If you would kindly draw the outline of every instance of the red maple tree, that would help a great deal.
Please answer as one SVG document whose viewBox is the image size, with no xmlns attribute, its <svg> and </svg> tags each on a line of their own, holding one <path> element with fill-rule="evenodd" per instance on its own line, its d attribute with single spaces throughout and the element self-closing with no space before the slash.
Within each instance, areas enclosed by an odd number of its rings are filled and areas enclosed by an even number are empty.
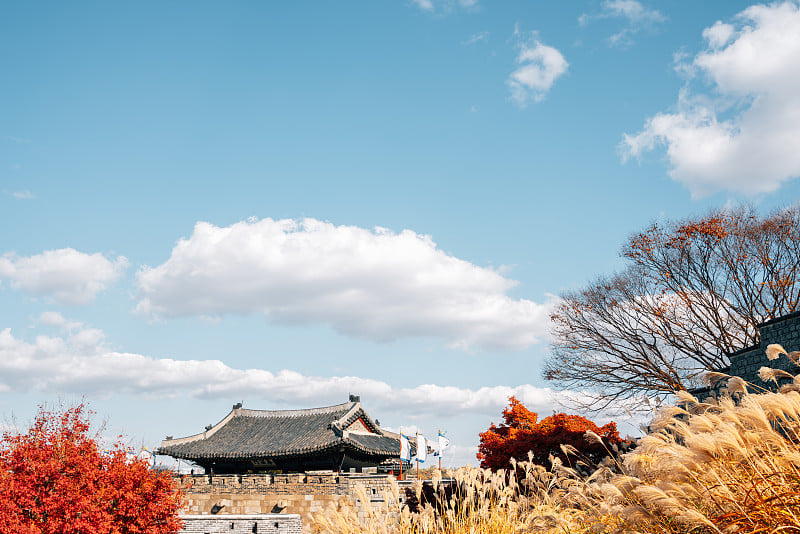
<svg viewBox="0 0 800 534">
<path fill-rule="evenodd" d="M 480 434 L 480 443 L 477 457 L 481 462 L 481 467 L 496 470 L 509 468 L 511 458 L 527 462 L 529 450 L 532 454 L 534 463 L 546 466 L 550 465 L 550 454 L 560 458 L 569 465 L 575 457 L 567 458 L 560 445 L 569 445 L 575 448 L 582 460 L 597 463 L 608 454 L 608 449 L 623 442 L 613 422 L 600 427 L 585 417 L 558 413 L 538 421 L 537 413 L 530 411 L 512 395 L 509 399 L 510 405 L 502 411 L 504 422 L 498 426 L 492 424 L 487 431 Z M 602 439 L 603 443 L 585 438 L 587 430 L 593 432 Z"/>
<path fill-rule="evenodd" d="M 41 406 L 32 426 L 24 433 L 5 432 L 0 443 L 0 532 L 26 534 L 173 534 L 182 527 L 177 514 L 183 497 L 169 475 L 151 470 L 145 461 L 131 457 L 119 442 L 109 451 L 102 451 L 97 442 L 90 434 L 90 414 L 83 403 L 74 407 L 52 411 Z"/>
</svg>

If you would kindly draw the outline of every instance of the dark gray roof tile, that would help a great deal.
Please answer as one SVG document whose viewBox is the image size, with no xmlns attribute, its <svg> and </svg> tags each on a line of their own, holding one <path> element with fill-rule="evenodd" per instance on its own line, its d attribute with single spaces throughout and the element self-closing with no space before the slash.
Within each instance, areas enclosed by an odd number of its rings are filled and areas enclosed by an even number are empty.
<svg viewBox="0 0 800 534">
<path fill-rule="evenodd" d="M 350 402 L 340 405 L 306 410 L 272 411 L 252 410 L 236 408 L 219 423 L 204 433 L 182 438 L 163 441 L 157 453 L 190 460 L 273 458 L 302 455 L 322 452 L 342 446 L 369 455 L 393 456 L 399 454 L 400 446 L 396 436 L 384 434 L 364 410 L 359 402 Z M 360 418 L 374 434 L 345 432 L 345 428 Z"/>
</svg>

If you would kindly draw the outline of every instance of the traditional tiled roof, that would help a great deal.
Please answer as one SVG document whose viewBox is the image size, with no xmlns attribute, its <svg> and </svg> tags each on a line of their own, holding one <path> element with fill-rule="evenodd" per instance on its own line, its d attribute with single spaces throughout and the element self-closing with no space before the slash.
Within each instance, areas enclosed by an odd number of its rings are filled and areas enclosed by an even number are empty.
<svg viewBox="0 0 800 534">
<path fill-rule="evenodd" d="M 238 405 L 221 421 L 200 434 L 182 438 L 164 440 L 156 453 L 191 460 L 244 460 L 260 458 L 277 458 L 320 453 L 341 448 L 367 455 L 374 455 L 386 457 L 399 455 L 400 449 L 399 438 L 382 430 L 369 416 L 357 398 L 346 403 L 328 407 L 303 410 L 268 411 L 244 409 Z"/>
</svg>

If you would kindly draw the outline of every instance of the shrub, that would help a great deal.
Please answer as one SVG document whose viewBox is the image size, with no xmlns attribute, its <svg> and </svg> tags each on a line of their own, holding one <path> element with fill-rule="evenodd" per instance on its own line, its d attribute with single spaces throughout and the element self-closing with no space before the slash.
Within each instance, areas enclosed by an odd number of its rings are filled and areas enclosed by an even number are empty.
<svg viewBox="0 0 800 534">
<path fill-rule="evenodd" d="M 52 412 L 41 406 L 31 427 L 24 434 L 5 432 L 0 443 L 0 532 L 34 534 L 167 534 L 177 532 L 181 526 L 177 513 L 180 508 L 182 497 L 168 474 L 152 472 L 144 461 L 129 457 L 126 450 L 118 442 L 111 451 L 101 451 L 96 439 L 89 434 L 90 416 L 84 404 Z"/>
<path fill-rule="evenodd" d="M 536 413 L 529 410 L 512 395 L 509 406 L 503 410 L 504 423 L 497 426 L 492 424 L 486 432 L 481 433 L 478 457 L 481 461 L 481 466 L 492 470 L 507 469 L 512 458 L 518 461 L 526 460 L 530 457 L 534 463 L 550 467 L 550 456 L 558 457 L 566 464 L 573 464 L 576 458 L 591 465 L 596 465 L 623 442 L 618 433 L 615 423 L 611 422 L 601 427 L 584 417 L 559 413 L 547 417 L 540 422 Z M 587 439 L 587 432 L 591 432 L 595 439 Z M 564 451 L 572 451 L 569 456 Z"/>
</svg>

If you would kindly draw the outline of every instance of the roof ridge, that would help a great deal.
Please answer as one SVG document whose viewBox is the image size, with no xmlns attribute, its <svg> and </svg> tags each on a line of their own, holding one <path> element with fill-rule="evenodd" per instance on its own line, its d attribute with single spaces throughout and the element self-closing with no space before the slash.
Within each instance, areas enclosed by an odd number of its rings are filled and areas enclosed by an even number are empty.
<svg viewBox="0 0 800 534">
<path fill-rule="evenodd" d="M 369 429 L 371 429 L 370 434 L 379 436 L 383 435 L 383 431 L 380 427 L 369 415 L 363 406 L 360 401 L 355 401 L 350 409 L 340 418 L 333 423 L 334 425 L 339 427 L 343 431 L 356 420 L 360 418 Z"/>
<path fill-rule="evenodd" d="M 360 411 L 363 412 L 363 408 L 359 402 L 352 402 L 348 410 L 338 419 L 333 423 L 339 425 L 343 430 L 346 425 L 351 417 Z"/>
<path fill-rule="evenodd" d="M 340 404 L 331 406 L 307 409 L 285 410 L 259 410 L 240 408 L 234 411 L 237 416 L 258 417 L 293 417 L 324 414 L 345 410 L 349 412 L 357 402 L 347 402 Z"/>
</svg>

